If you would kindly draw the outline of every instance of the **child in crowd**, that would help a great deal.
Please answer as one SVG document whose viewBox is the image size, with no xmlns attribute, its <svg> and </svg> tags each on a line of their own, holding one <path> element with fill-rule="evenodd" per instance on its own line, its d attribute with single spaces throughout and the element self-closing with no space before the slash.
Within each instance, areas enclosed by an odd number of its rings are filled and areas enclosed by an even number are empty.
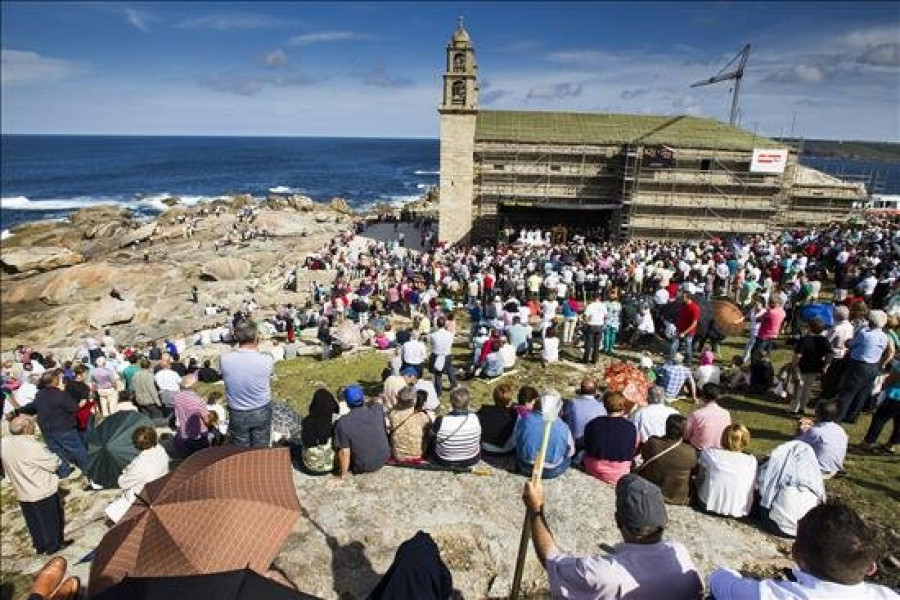
<svg viewBox="0 0 900 600">
<path fill-rule="evenodd" d="M 224 397 L 222 393 L 218 391 L 212 391 L 207 398 L 207 402 L 209 414 L 211 420 L 208 426 L 210 430 L 216 428 L 221 436 L 226 436 L 228 429 L 228 421 L 227 410 L 224 404 Z M 215 415 L 215 426 L 212 421 L 213 415 Z"/>
</svg>

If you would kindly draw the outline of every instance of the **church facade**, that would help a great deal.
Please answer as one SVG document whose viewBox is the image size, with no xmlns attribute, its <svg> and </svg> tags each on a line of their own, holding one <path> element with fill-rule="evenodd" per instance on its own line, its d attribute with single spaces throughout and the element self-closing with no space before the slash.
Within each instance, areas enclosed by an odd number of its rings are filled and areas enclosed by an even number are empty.
<svg viewBox="0 0 900 600">
<path fill-rule="evenodd" d="M 867 196 L 864 187 L 834 178 L 798 164 L 796 151 L 779 142 L 704 117 L 486 110 L 478 107 L 478 76 L 475 48 L 461 20 L 447 47 L 440 117 L 440 174 L 439 241 L 453 244 L 496 239 L 502 228 L 564 228 L 569 232 L 613 238 L 685 238 L 709 235 L 759 234 L 791 223 L 814 224 L 845 217 Z"/>
</svg>

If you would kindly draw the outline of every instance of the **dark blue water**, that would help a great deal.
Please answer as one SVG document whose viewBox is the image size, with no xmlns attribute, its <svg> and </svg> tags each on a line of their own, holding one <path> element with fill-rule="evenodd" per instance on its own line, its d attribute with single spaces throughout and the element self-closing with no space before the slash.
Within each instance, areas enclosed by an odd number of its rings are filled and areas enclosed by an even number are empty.
<svg viewBox="0 0 900 600">
<path fill-rule="evenodd" d="M 289 188 L 323 202 L 340 195 L 356 208 L 383 202 L 397 202 L 418 197 L 438 181 L 439 151 L 438 140 L 399 139 L 183 137 L 76 136 L 40 136 L 2 135 L 2 210 L 0 214 L 3 229 L 25 221 L 61 217 L 78 208 L 112 201 L 147 215 L 163 209 L 160 199 L 172 194 L 191 202 L 232 193 L 247 193 L 264 198 L 271 188 Z"/>
<path fill-rule="evenodd" d="M 0 228 L 4 229 L 26 221 L 63 217 L 74 209 L 111 201 L 146 215 L 161 211 L 163 198 L 173 194 L 190 203 L 231 193 L 247 193 L 264 198 L 272 188 L 289 188 L 323 202 L 338 195 L 359 208 L 381 202 L 400 202 L 418 197 L 438 181 L 439 151 L 438 140 L 403 139 L 74 136 L 39 136 L 2 135 L 2 160 Z M 878 185 L 874 193 L 900 194 L 900 164 L 874 161 L 803 158 L 804 163 L 839 176 L 870 175 Z"/>
</svg>

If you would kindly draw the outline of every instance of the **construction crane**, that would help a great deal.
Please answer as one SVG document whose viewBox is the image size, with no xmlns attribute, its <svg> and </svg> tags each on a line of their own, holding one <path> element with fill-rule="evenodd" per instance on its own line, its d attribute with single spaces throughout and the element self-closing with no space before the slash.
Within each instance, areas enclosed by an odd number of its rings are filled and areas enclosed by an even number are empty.
<svg viewBox="0 0 900 600">
<path fill-rule="evenodd" d="M 750 44 L 746 44 L 736 56 L 731 59 L 716 75 L 708 79 L 696 82 L 691 85 L 692 88 L 718 83 L 723 81 L 734 80 L 733 91 L 733 96 L 729 121 L 730 125 L 735 126 L 737 121 L 741 81 L 743 76 L 745 67 L 747 63 L 751 46 Z"/>
</svg>

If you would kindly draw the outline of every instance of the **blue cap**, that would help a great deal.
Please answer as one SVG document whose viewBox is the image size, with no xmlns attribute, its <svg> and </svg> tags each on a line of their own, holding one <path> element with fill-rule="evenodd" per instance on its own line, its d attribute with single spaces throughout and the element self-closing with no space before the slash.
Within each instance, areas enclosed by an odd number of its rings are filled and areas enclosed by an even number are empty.
<svg viewBox="0 0 900 600">
<path fill-rule="evenodd" d="M 419 375 L 418 370 L 413 367 L 408 366 L 401 369 L 400 374 L 402 376 L 414 376 L 418 377 Z"/>
<path fill-rule="evenodd" d="M 365 398 L 363 389 L 358 385 L 351 385 L 344 389 L 343 395 L 346 402 L 349 407 L 354 407 L 363 406 Z"/>
</svg>

